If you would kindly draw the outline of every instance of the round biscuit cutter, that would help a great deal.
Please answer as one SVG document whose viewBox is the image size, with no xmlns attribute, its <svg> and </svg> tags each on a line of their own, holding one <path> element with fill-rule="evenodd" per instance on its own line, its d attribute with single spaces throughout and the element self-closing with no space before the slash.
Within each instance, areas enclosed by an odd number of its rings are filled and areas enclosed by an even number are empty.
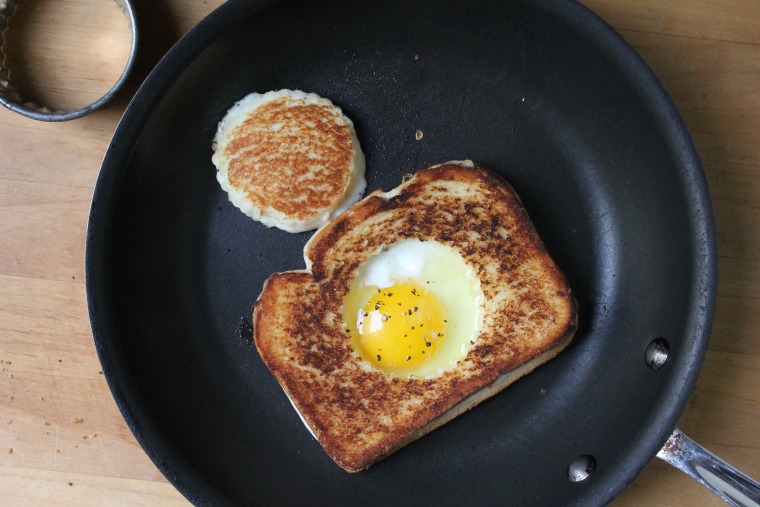
<svg viewBox="0 0 760 507">
<path fill-rule="evenodd" d="M 0 52 L 2 56 L 0 60 L 0 103 L 10 110 L 32 119 L 52 122 L 72 120 L 86 115 L 98 109 L 110 100 L 123 85 L 132 69 L 137 52 L 138 40 L 138 24 L 134 8 L 129 0 L 113 0 L 121 9 L 128 19 L 131 32 L 131 44 L 129 58 L 121 75 L 112 87 L 100 98 L 94 102 L 83 107 L 71 110 L 55 110 L 26 99 L 13 82 L 10 71 L 5 65 L 5 32 L 8 27 L 9 20 L 15 12 L 17 5 L 22 3 L 26 0 L 0 0 Z"/>
</svg>

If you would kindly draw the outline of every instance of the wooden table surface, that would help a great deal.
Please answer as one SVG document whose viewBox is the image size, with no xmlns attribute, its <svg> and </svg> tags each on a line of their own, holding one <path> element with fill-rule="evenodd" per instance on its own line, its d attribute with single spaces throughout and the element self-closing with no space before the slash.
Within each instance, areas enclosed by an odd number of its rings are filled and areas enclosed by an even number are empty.
<svg viewBox="0 0 760 507">
<path fill-rule="evenodd" d="M 100 369 L 89 326 L 84 281 L 85 232 L 92 192 L 108 142 L 128 101 L 159 58 L 184 33 L 223 1 L 218 0 L 135 0 L 141 23 L 142 46 L 136 67 L 125 89 L 105 108 L 77 121 L 51 124 L 29 120 L 4 109 L 0 110 L 0 430 L 0 505 L 187 505 L 187 501 L 166 481 L 139 446 L 118 411 Z M 585 2 L 635 47 L 659 77 L 681 112 L 702 157 L 717 218 L 720 264 L 717 310 L 709 350 L 696 388 L 678 425 L 686 434 L 750 475 L 760 479 L 760 2 L 756 0 L 589 0 Z M 126 20 L 110 0 L 35 0 L 22 6 L 8 35 L 8 59 L 24 89 L 39 100 L 60 107 L 82 106 L 102 94 L 119 74 L 130 43 Z M 718 499 L 673 468 L 655 459 L 616 501 L 615 505 L 724 505 Z"/>
</svg>

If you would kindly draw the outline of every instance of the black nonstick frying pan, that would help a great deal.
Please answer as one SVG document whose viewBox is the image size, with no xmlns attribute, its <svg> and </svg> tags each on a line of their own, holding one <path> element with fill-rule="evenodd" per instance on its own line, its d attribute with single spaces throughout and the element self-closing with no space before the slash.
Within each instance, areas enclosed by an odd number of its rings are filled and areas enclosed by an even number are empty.
<svg viewBox="0 0 760 507">
<path fill-rule="evenodd" d="M 105 158 L 93 199 L 87 238 L 87 289 L 92 328 L 106 378 L 130 428 L 164 475 L 197 505 L 439 505 L 595 505 L 607 503 L 628 485 L 667 440 L 696 380 L 709 337 L 716 287 L 716 239 L 709 195 L 698 157 L 678 113 L 657 81 L 633 50 L 600 19 L 575 2 L 491 1 L 288 1 L 275 4 L 232 0 L 213 13 L 174 47 L 145 81 L 123 117 Z M 452 159 L 472 159 L 501 173 L 515 187 L 554 259 L 565 272 L 580 304 L 580 328 L 572 345 L 559 356 L 498 395 L 362 473 L 349 475 L 334 465 L 306 429 L 251 344 L 251 311 L 263 282 L 272 272 L 303 268 L 302 249 L 310 234 L 289 234 L 251 221 L 230 204 L 215 180 L 210 144 L 218 121 L 235 101 L 252 91 L 302 89 L 332 99 L 354 122 L 367 159 L 368 190 L 394 188 L 406 173 Z"/>
</svg>

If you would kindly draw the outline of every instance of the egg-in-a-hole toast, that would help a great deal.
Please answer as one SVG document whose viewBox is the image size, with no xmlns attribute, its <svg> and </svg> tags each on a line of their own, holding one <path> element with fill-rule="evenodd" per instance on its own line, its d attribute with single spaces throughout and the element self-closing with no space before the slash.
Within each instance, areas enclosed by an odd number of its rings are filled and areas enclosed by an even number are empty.
<svg viewBox="0 0 760 507">
<path fill-rule="evenodd" d="M 467 162 L 449 162 L 420 171 L 391 192 L 375 191 L 314 234 L 303 251 L 307 269 L 272 274 L 266 282 L 254 310 L 254 339 L 259 353 L 327 454 L 347 472 L 360 471 L 493 395 L 560 352 L 570 342 L 577 326 L 577 306 L 564 275 L 552 261 L 513 188 L 495 173 Z M 462 292 L 469 311 L 460 313 L 447 291 Z M 460 285 L 448 289 L 440 287 L 450 278 L 459 278 Z M 446 340 L 457 340 L 452 352 L 446 352 Z M 426 369 L 425 365 L 443 353 L 443 360 Z M 455 328 L 465 328 L 455 339 Z M 427 258 L 434 268 L 424 267 Z"/>
</svg>

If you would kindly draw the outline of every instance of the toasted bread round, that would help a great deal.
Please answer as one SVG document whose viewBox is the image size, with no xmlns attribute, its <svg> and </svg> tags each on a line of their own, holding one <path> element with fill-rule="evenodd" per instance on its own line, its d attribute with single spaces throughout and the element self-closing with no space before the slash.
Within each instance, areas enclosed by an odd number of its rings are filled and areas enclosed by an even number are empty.
<svg viewBox="0 0 760 507">
<path fill-rule="evenodd" d="M 349 472 L 359 471 L 493 395 L 554 356 L 569 343 L 577 327 L 577 306 L 565 277 L 551 259 L 515 192 L 503 179 L 488 170 L 458 161 L 418 171 L 412 178 L 389 193 L 374 192 L 317 232 L 304 248 L 307 270 L 272 274 L 267 281 L 254 309 L 254 340 L 264 362 L 278 380 L 308 426 L 334 461 Z M 483 294 L 483 323 L 474 344 L 456 366 L 428 378 L 398 378 L 374 368 L 354 350 L 342 312 L 343 302 L 361 265 L 389 244 L 414 238 L 442 243 L 459 253 L 477 274 Z"/>
<path fill-rule="evenodd" d="M 300 232 L 318 228 L 359 199 L 366 186 L 364 158 L 352 122 L 330 101 L 315 94 L 289 90 L 280 90 L 262 94 L 252 93 L 235 104 L 219 124 L 213 144 L 214 153 L 212 160 L 217 169 L 217 179 L 232 203 L 247 215 L 270 227 L 274 226 L 289 232 Z"/>
</svg>

